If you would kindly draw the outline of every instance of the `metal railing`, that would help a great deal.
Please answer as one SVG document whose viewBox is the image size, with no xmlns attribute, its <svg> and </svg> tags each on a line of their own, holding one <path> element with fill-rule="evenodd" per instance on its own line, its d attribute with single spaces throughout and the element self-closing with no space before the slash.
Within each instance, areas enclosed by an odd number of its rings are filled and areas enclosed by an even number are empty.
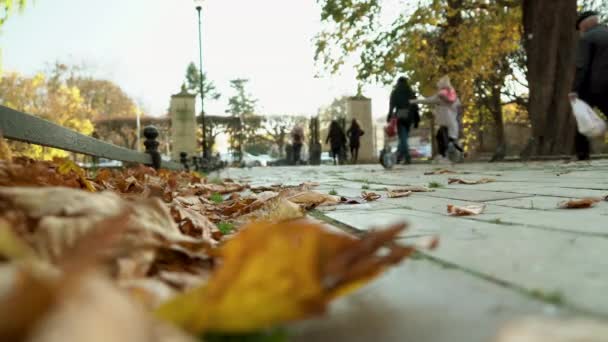
<svg viewBox="0 0 608 342">
<path fill-rule="evenodd" d="M 153 126 L 144 127 L 143 134 L 145 138 L 144 145 L 146 149 L 145 153 L 139 152 L 118 146 L 84 135 L 41 118 L 14 110 L 4 106 L 0 106 L 0 130 L 5 138 L 59 149 L 91 156 L 131 163 L 137 163 L 151 166 L 157 169 L 183 170 L 184 166 L 179 163 L 162 160 L 158 149 L 159 144 L 157 140 L 159 134 L 157 129 Z"/>
</svg>

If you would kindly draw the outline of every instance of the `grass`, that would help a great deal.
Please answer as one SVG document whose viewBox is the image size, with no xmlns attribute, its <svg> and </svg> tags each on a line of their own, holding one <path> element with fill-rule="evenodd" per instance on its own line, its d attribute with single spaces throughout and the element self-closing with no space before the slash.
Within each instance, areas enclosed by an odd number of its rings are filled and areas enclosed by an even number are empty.
<svg viewBox="0 0 608 342">
<path fill-rule="evenodd" d="M 209 183 L 217 185 L 221 185 L 223 184 L 223 180 L 219 177 L 215 176 L 217 177 L 210 178 L 208 181 Z"/>
<path fill-rule="evenodd" d="M 226 222 L 222 222 L 217 225 L 217 227 L 221 233 L 225 235 L 229 234 L 234 230 L 234 226 L 232 223 Z"/>
<path fill-rule="evenodd" d="M 439 188 L 443 188 L 444 186 L 444 185 L 438 182 L 437 182 L 434 181 L 429 183 L 428 187 L 434 189 Z"/>
<path fill-rule="evenodd" d="M 535 289 L 530 291 L 530 295 L 533 297 L 546 302 L 551 303 L 555 305 L 563 305 L 565 301 L 562 293 L 558 291 L 554 291 L 546 292 L 542 290 L 538 289 Z"/>
<path fill-rule="evenodd" d="M 213 202 L 217 204 L 223 203 L 224 199 L 222 195 L 218 193 L 214 193 L 209 199 Z"/>
<path fill-rule="evenodd" d="M 329 195 L 336 196 L 338 195 L 337 191 L 334 189 L 333 189 L 329 191 Z"/>
</svg>

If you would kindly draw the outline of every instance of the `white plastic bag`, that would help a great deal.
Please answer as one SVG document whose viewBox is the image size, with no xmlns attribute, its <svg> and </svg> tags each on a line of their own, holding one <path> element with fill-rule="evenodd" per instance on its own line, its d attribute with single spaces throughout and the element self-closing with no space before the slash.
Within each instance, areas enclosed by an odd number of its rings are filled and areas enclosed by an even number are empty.
<svg viewBox="0 0 608 342">
<path fill-rule="evenodd" d="M 588 104 L 583 101 L 579 99 L 572 99 L 571 102 L 573 113 L 576 119 L 577 125 L 578 130 L 581 134 L 591 138 L 605 135 L 606 129 L 606 124 L 593 110 Z"/>
</svg>

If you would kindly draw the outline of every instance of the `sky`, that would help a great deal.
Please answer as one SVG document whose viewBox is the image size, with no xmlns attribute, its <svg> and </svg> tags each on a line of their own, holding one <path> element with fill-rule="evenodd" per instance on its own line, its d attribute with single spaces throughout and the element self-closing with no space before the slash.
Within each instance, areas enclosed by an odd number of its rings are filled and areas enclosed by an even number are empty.
<svg viewBox="0 0 608 342">
<path fill-rule="evenodd" d="M 114 81 L 136 100 L 147 114 L 157 116 L 167 113 L 171 94 L 179 92 L 188 62 L 199 60 L 197 16 L 192 0 L 29 0 L 24 12 L 13 14 L 0 33 L 0 45 L 3 69 L 30 75 L 43 70 L 54 61 L 75 64 L 84 64 L 94 76 Z M 357 87 L 353 68 L 346 68 L 338 75 L 314 78 L 321 70 L 314 62 L 314 36 L 320 29 L 320 11 L 316 0 L 206 0 L 203 7 L 203 68 L 223 96 L 219 101 L 205 103 L 205 112 L 219 116 L 225 112 L 227 100 L 232 93 L 228 81 L 237 78 L 250 78 L 250 91 L 258 100 L 258 114 L 274 114 L 315 115 L 321 106 L 329 104 L 334 97 L 355 94 Z M 371 98 L 374 116 L 384 116 L 388 110 L 388 97 L 391 87 L 365 86 L 364 95 Z"/>
</svg>

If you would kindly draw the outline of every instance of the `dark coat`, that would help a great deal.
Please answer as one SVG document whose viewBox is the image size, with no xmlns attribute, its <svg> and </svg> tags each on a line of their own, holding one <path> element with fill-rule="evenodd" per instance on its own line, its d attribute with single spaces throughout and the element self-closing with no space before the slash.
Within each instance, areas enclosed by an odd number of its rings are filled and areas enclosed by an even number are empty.
<svg viewBox="0 0 608 342">
<path fill-rule="evenodd" d="M 346 143 L 346 136 L 342 129 L 338 128 L 336 129 L 330 129 L 330 131 L 326 139 L 326 145 L 328 142 L 331 146 L 332 150 L 338 149 L 343 147 Z"/>
<path fill-rule="evenodd" d="M 387 121 L 391 119 L 396 114 L 399 109 L 409 109 L 409 115 L 408 120 L 404 121 L 400 120 L 399 123 L 408 127 L 408 130 L 412 125 L 416 128 L 418 127 L 420 119 L 419 108 L 417 104 L 410 104 L 409 101 L 417 98 L 416 95 L 409 85 L 405 84 L 406 85 L 397 85 L 391 94 L 390 100 L 389 115 L 388 113 Z"/>
<path fill-rule="evenodd" d="M 608 27 L 598 25 L 583 34 L 578 43 L 576 61 L 576 74 L 573 89 L 574 92 L 578 93 L 580 98 L 589 102 L 592 99 L 600 97 L 603 98 L 608 94 Z"/>
<path fill-rule="evenodd" d="M 364 134 L 364 132 L 360 127 L 356 126 L 351 126 L 347 132 L 347 135 L 349 139 L 350 145 L 350 146 L 355 147 L 359 147 L 360 145 L 360 139 Z"/>
</svg>

